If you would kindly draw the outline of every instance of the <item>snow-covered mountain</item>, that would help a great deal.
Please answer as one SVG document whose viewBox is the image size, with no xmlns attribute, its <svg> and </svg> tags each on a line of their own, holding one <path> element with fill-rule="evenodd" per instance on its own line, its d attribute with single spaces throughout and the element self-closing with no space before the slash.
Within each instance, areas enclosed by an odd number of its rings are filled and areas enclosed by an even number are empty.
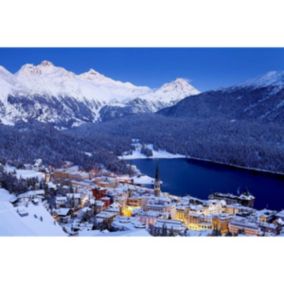
<svg viewBox="0 0 284 284">
<path fill-rule="evenodd" d="M 284 122 L 284 71 L 271 71 L 259 77 L 234 86 L 228 87 L 206 92 L 194 97 L 189 97 L 168 108 L 161 110 L 160 113 L 172 117 L 188 117 L 202 119 L 208 119 L 217 118 L 228 119 L 233 121 L 244 120 L 280 123 Z"/>
<path fill-rule="evenodd" d="M 176 80 L 169 83 L 166 83 L 152 93 L 146 94 L 143 98 L 148 100 L 152 102 L 159 101 L 169 105 L 174 104 L 183 99 L 189 95 L 195 95 L 199 94 L 199 91 L 195 88 L 189 84 L 188 80 L 180 78 L 176 79 Z"/>
<path fill-rule="evenodd" d="M 104 106 L 101 110 L 100 117 L 102 121 L 109 120 L 120 117 L 133 114 L 142 113 L 155 112 L 164 108 L 169 107 L 174 105 L 183 99 L 187 97 L 199 94 L 199 91 L 195 88 L 185 79 L 178 78 L 174 81 L 170 82 L 163 85 L 159 88 L 146 93 L 136 98 L 137 99 L 130 100 L 123 104 L 118 105 L 114 104 Z"/>
<path fill-rule="evenodd" d="M 284 86 L 284 71 L 271 71 L 259 77 L 247 81 L 239 86 L 251 86 L 259 88 L 260 87 L 266 87 L 271 86 L 283 88 Z"/>
<path fill-rule="evenodd" d="M 153 89 L 143 86 L 136 86 L 128 82 L 117 81 L 107 77 L 92 69 L 87 72 L 78 75 L 63 68 L 55 66 L 50 62 L 45 60 L 38 65 L 28 64 L 23 65 L 17 73 L 13 74 L 8 71 L 4 67 L 0 66 L 0 119 L 3 124 L 12 124 L 20 120 L 24 121 L 35 120 L 42 122 L 51 122 L 58 126 L 76 126 L 86 122 L 92 122 L 120 116 L 131 113 L 148 112 L 154 112 L 174 104 L 184 98 L 191 95 L 195 95 L 199 93 L 186 79 L 176 79 L 175 81 L 165 84 L 157 89 Z M 115 109 L 115 114 L 119 113 L 119 115 L 113 115 Z"/>
</svg>

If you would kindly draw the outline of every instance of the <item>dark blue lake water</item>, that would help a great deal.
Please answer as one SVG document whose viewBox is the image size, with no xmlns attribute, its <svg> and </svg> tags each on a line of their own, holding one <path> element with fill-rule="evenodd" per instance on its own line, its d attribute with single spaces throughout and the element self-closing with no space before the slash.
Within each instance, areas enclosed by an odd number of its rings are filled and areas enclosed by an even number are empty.
<svg viewBox="0 0 284 284">
<path fill-rule="evenodd" d="M 160 172 L 163 183 L 162 190 L 179 196 L 183 196 L 188 194 L 198 198 L 205 199 L 213 192 L 231 193 L 236 194 L 239 187 L 241 193 L 246 186 L 252 194 L 256 197 L 255 203 L 255 207 L 259 209 L 266 208 L 278 210 L 284 209 L 284 177 L 258 172 L 234 168 L 207 162 L 198 161 L 194 161 L 187 159 L 160 159 L 159 161 L 151 159 L 132 160 L 132 163 L 136 165 L 141 172 L 150 176 L 154 176 L 157 163 L 159 162 Z"/>
</svg>

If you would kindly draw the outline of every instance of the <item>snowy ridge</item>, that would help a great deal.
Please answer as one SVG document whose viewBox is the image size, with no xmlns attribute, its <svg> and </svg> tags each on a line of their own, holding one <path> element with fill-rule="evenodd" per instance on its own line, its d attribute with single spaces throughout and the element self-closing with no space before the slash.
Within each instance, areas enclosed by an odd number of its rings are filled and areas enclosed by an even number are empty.
<svg viewBox="0 0 284 284">
<path fill-rule="evenodd" d="M 240 87 L 266 87 L 270 86 L 275 87 L 284 87 L 284 71 L 271 71 L 269 72 L 256 78 L 249 80 L 242 84 L 238 85 Z"/>
<path fill-rule="evenodd" d="M 100 120 L 100 111 L 105 106 L 109 106 L 135 108 L 134 112 L 141 112 L 156 111 L 164 107 L 169 106 L 190 95 L 195 95 L 199 93 L 186 79 L 178 79 L 172 82 L 168 83 L 157 89 L 152 89 L 145 86 L 137 86 L 129 82 L 123 82 L 114 80 L 101 74 L 93 69 L 78 75 L 63 68 L 59 67 L 48 61 L 45 60 L 38 65 L 28 64 L 23 65 L 14 75 L 0 65 L 0 118 L 3 124 L 12 124 L 20 120 L 27 121 L 31 119 L 35 119 L 42 122 L 51 122 L 57 124 L 71 124 L 71 126 L 77 126 L 85 122 L 92 122 Z"/>
</svg>

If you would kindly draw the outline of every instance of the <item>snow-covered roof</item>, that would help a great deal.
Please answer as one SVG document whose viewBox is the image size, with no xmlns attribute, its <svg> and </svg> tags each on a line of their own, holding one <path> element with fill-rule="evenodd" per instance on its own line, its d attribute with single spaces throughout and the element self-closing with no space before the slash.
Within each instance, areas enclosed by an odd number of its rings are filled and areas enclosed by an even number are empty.
<svg viewBox="0 0 284 284">
<path fill-rule="evenodd" d="M 144 175 L 140 175 L 142 176 L 136 176 L 133 178 L 133 182 L 136 184 L 153 184 L 154 182 L 154 178 Z"/>
<path fill-rule="evenodd" d="M 100 200 L 96 200 L 95 202 L 96 206 L 104 206 L 104 202 Z"/>
<path fill-rule="evenodd" d="M 160 212 L 156 211 L 148 210 L 150 211 L 141 211 L 139 214 L 139 216 L 150 217 L 157 218 L 161 216 L 162 214 Z"/>
<path fill-rule="evenodd" d="M 56 201 L 61 202 L 66 202 L 67 201 L 67 197 L 65 196 L 56 196 Z"/>
<path fill-rule="evenodd" d="M 270 216 L 275 214 L 278 212 L 271 210 L 267 209 L 263 209 L 261 210 L 256 210 L 255 214 L 259 217 L 264 215 L 265 216 Z"/>
<path fill-rule="evenodd" d="M 42 179 L 44 179 L 45 175 L 44 173 L 35 171 L 33 170 L 26 170 L 22 169 L 24 170 L 16 170 L 17 179 L 18 178 L 26 179 L 31 178 L 37 178 L 41 180 Z"/>
<path fill-rule="evenodd" d="M 255 222 L 253 222 L 246 218 L 240 217 L 235 217 L 230 221 L 230 225 L 234 225 L 235 226 L 247 228 L 254 229 L 258 229 L 259 227 L 257 223 Z"/>
<path fill-rule="evenodd" d="M 169 229 L 173 228 L 175 230 L 184 230 L 185 228 L 182 222 L 180 221 L 174 220 L 170 220 L 158 219 L 156 223 L 155 222 L 155 227 L 157 228 L 161 228 L 165 227 Z"/>
<path fill-rule="evenodd" d="M 56 189 L 57 188 L 56 184 L 55 184 L 52 182 L 48 182 L 47 184 L 49 189 Z"/>
<path fill-rule="evenodd" d="M 81 198 L 81 194 L 79 193 L 68 193 L 65 195 L 69 198 L 81 199 L 79 198 Z"/>
<path fill-rule="evenodd" d="M 20 198 L 29 198 L 37 196 L 44 195 L 45 193 L 45 191 L 43 190 L 32 190 L 25 192 L 17 196 Z"/>
<path fill-rule="evenodd" d="M 106 219 L 115 217 L 117 214 L 117 212 L 103 211 L 99 213 L 96 215 L 97 220 L 98 219 Z"/>
<path fill-rule="evenodd" d="M 55 212 L 55 213 L 60 216 L 64 216 L 68 215 L 69 211 L 70 213 L 70 208 L 60 208 L 53 211 Z"/>
<path fill-rule="evenodd" d="M 278 217 L 282 219 L 284 219 L 284 210 L 281 211 L 276 214 L 277 218 Z"/>
</svg>

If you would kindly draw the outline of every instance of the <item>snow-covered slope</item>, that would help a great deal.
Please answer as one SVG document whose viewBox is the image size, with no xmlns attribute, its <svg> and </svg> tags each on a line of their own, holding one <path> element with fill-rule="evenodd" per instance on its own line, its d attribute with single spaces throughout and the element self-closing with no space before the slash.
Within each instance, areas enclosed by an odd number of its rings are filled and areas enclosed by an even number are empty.
<svg viewBox="0 0 284 284">
<path fill-rule="evenodd" d="M 279 87 L 283 88 L 284 86 L 284 71 L 271 71 L 269 72 L 256 78 L 249 80 L 243 84 L 239 85 L 242 86 L 250 86 L 259 88 L 260 87 L 269 87 L 267 86 Z"/>
<path fill-rule="evenodd" d="M 31 93 L 45 94 L 50 96 L 67 95 L 79 100 L 94 100 L 104 102 L 122 101 L 126 99 L 130 99 L 142 93 L 149 92 L 149 89 L 145 87 L 138 87 L 128 83 L 124 83 L 110 79 L 92 69 L 88 72 L 78 75 L 68 71 L 63 68 L 54 66 L 50 61 L 43 61 L 42 63 L 36 66 L 29 64 L 24 65 L 16 74 L 17 81 Z"/>
<path fill-rule="evenodd" d="M 59 126 L 74 126 L 79 125 L 85 122 L 93 122 L 101 119 L 100 114 L 103 107 L 127 108 L 132 110 L 133 113 L 142 112 L 156 111 L 164 107 L 172 105 L 187 96 L 198 94 L 198 90 L 191 86 L 187 80 L 183 79 L 178 79 L 170 83 L 164 84 L 161 88 L 153 89 L 143 86 L 136 86 L 128 82 L 117 81 L 107 77 L 92 69 L 87 72 L 78 75 L 54 64 L 45 60 L 38 65 L 28 64 L 23 65 L 17 73 L 13 74 L 0 65 L 0 119 L 3 124 L 12 124 L 20 120 L 26 121 L 31 120 L 37 120 L 43 122 L 51 122 Z"/>
<path fill-rule="evenodd" d="M 17 207 L 14 207 L 9 201 L 5 200 L 0 200 L 0 236 L 66 236 L 61 227 L 61 226 L 54 222 L 52 217 L 42 204 L 34 205 L 31 203 L 23 209 L 29 214 L 21 217 L 17 211 Z"/>
<path fill-rule="evenodd" d="M 267 122 L 282 124 L 284 120 L 284 71 L 271 71 L 257 78 L 229 87 L 206 92 L 194 97 L 187 97 L 173 106 L 164 109 L 159 112 L 161 114 L 172 117 L 187 117 L 199 119 L 224 119 L 234 121 L 243 120 Z"/>
<path fill-rule="evenodd" d="M 103 121 L 112 119 L 132 114 L 143 113 L 155 112 L 167 107 L 175 105 L 176 103 L 189 96 L 193 96 L 199 94 L 199 91 L 195 88 L 185 79 L 178 78 L 174 81 L 165 84 L 160 87 L 140 96 L 137 98 L 124 103 L 120 105 L 107 105 L 102 108 L 100 113 L 100 117 Z"/>
</svg>

